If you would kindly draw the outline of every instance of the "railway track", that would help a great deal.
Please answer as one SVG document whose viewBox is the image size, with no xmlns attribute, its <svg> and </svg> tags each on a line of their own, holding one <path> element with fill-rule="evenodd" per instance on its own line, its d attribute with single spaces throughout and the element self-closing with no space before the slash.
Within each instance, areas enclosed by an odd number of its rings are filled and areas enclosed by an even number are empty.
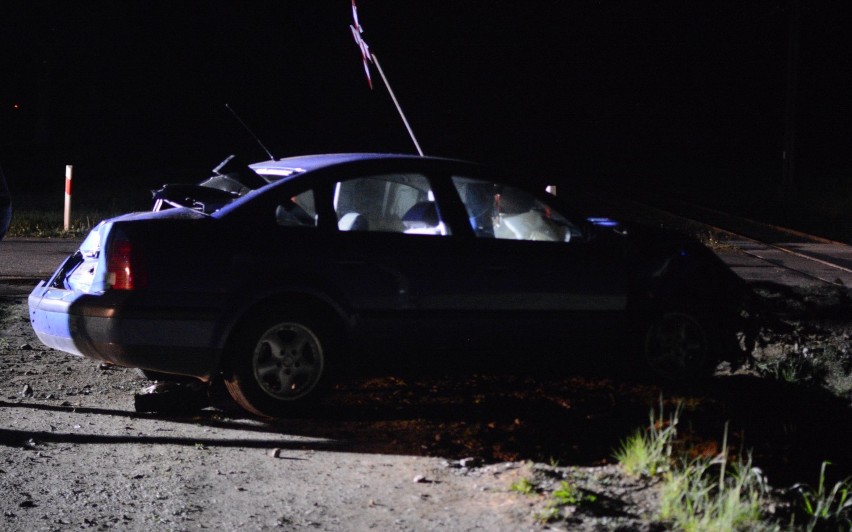
<svg viewBox="0 0 852 532">
<path fill-rule="evenodd" d="M 777 282 L 781 284 L 814 285 L 814 284 L 852 286 L 852 246 L 833 240 L 791 229 L 753 220 L 678 200 L 643 195 L 633 199 L 610 192 L 584 190 L 593 205 L 604 205 L 616 211 L 616 217 L 659 225 L 690 234 L 708 243 L 738 274 L 750 281 Z"/>
</svg>

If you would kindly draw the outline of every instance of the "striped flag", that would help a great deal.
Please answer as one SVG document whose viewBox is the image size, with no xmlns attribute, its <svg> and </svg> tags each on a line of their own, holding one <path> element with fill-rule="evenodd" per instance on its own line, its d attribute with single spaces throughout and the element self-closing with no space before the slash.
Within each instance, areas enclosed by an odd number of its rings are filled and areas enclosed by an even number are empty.
<svg viewBox="0 0 852 532">
<path fill-rule="evenodd" d="M 362 55 L 362 60 L 369 87 L 372 91 L 373 86 L 370 71 L 369 64 L 373 61 L 367 44 L 361 36 L 363 29 L 360 25 L 357 14 L 357 8 L 354 0 L 352 0 L 352 10 L 354 25 L 350 25 L 354 40 L 359 47 Z"/>
</svg>

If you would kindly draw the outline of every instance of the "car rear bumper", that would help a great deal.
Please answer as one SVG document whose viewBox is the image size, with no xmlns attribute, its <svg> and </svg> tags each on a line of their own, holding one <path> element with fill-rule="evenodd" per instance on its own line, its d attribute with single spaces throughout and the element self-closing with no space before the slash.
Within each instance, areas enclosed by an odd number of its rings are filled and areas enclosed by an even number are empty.
<svg viewBox="0 0 852 532">
<path fill-rule="evenodd" d="M 135 294 L 125 293 L 111 293 L 100 295 L 89 295 L 67 290 L 46 287 L 46 282 L 41 282 L 31 293 L 28 299 L 31 324 L 40 341 L 49 347 L 72 354 L 128 367 L 136 367 L 154 371 L 192 376 L 205 379 L 210 377 L 220 358 L 221 350 L 216 344 L 216 323 L 213 316 L 177 308 L 132 307 Z"/>
</svg>

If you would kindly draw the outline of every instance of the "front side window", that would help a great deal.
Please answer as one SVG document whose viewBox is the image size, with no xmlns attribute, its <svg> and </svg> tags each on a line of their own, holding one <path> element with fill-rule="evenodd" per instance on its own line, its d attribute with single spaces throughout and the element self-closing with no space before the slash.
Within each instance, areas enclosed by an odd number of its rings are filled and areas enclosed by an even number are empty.
<svg viewBox="0 0 852 532">
<path fill-rule="evenodd" d="M 477 237 L 516 240 L 526 240 L 560 242 L 568 242 L 573 236 L 577 236 L 581 233 L 561 214 L 528 192 L 514 187 L 490 181 L 463 177 L 453 177 L 453 183 L 465 206 L 470 224 Z"/>
<path fill-rule="evenodd" d="M 414 174 L 388 174 L 351 179 L 336 183 L 334 193 L 334 207 L 337 214 L 339 231 L 350 231 L 391 232 L 397 233 L 435 235 L 448 235 L 449 231 L 441 219 L 428 179 L 424 175 Z"/>
</svg>

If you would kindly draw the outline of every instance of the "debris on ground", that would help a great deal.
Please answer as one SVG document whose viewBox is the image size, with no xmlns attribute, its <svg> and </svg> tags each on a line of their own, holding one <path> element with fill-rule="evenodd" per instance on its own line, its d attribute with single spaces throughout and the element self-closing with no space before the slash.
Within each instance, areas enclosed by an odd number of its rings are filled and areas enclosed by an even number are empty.
<svg viewBox="0 0 852 532">
<path fill-rule="evenodd" d="M 161 381 L 146 387 L 141 392 L 134 395 L 134 409 L 140 413 L 153 413 L 178 415 L 195 413 L 211 405 L 206 385 L 200 381 L 180 382 Z"/>
</svg>

